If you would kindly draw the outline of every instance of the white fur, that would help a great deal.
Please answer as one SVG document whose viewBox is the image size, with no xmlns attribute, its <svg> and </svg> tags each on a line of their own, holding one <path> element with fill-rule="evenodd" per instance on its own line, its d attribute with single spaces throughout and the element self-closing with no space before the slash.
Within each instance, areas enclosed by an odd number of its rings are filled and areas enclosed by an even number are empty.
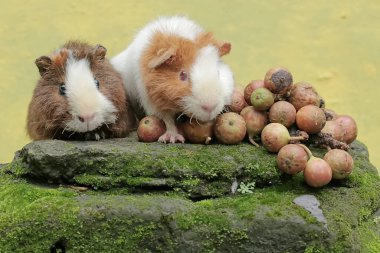
<svg viewBox="0 0 380 253">
<path fill-rule="evenodd" d="M 234 82 L 232 73 L 228 66 L 220 61 L 220 59 L 217 48 L 214 46 L 209 45 L 201 49 L 198 54 L 190 73 L 190 79 L 192 83 L 192 95 L 183 98 L 183 104 L 185 111 L 189 114 L 194 115 L 198 120 L 207 121 L 213 119 L 221 112 L 226 104 L 230 104 L 231 100 L 231 95 L 233 91 L 233 84 Z M 215 107 L 213 111 L 209 112 L 202 109 L 202 105 L 206 105 Z"/>
<path fill-rule="evenodd" d="M 154 104 L 148 96 L 142 79 L 140 67 L 141 56 L 146 47 L 151 43 L 151 39 L 156 32 L 171 34 L 191 40 L 194 40 L 205 30 L 192 21 L 184 17 L 173 16 L 175 17 L 164 17 L 150 23 L 143 28 L 137 35 L 129 47 L 111 60 L 112 65 L 122 74 L 128 97 L 134 108 L 142 107 L 147 115 L 156 115 L 163 118 L 164 116 Z M 197 118 L 201 120 L 209 120 L 215 118 L 223 109 L 224 105 L 230 103 L 233 87 L 233 76 L 231 71 L 228 66 L 222 63 L 215 46 L 210 45 L 200 50 L 196 61 L 194 64 L 190 74 L 190 78 L 192 85 L 192 95 L 183 99 L 183 109 Z M 216 106 L 215 110 L 210 113 L 205 112 L 201 107 L 202 104 L 210 105 L 215 104 Z"/>
<path fill-rule="evenodd" d="M 93 74 L 90 68 L 89 63 L 86 59 L 77 60 L 70 56 L 66 66 L 66 79 L 65 77 L 66 94 L 72 119 L 66 122 L 66 130 L 77 132 L 86 132 L 91 131 L 106 123 L 114 123 L 116 120 L 115 112 L 117 111 L 113 105 L 97 88 Z M 79 117 L 87 117 L 92 115 L 91 119 L 83 122 L 79 121 Z"/>
</svg>

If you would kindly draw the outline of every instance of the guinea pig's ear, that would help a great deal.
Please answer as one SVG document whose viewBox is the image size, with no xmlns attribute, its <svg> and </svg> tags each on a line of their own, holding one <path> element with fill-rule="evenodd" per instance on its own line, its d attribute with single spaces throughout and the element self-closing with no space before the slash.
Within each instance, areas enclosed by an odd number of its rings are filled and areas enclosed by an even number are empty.
<svg viewBox="0 0 380 253">
<path fill-rule="evenodd" d="M 93 55 L 95 60 L 103 61 L 105 58 L 105 54 L 106 56 L 107 49 L 101 45 L 100 46 L 99 44 L 95 46 L 93 50 Z"/>
<path fill-rule="evenodd" d="M 222 56 L 223 56 L 229 53 L 230 53 L 231 49 L 231 43 L 227 42 L 220 42 L 218 43 L 218 47 L 219 55 Z"/>
<path fill-rule="evenodd" d="M 171 59 L 175 56 L 176 52 L 176 49 L 172 47 L 168 48 L 162 48 L 159 50 L 157 52 L 150 60 L 148 63 L 148 67 L 151 69 L 157 68 L 158 67 L 164 63 L 167 62 L 171 61 Z"/>
<path fill-rule="evenodd" d="M 39 70 L 40 75 L 42 76 L 46 73 L 53 63 L 53 61 L 47 56 L 42 56 L 35 60 L 35 64 L 36 64 Z"/>
</svg>

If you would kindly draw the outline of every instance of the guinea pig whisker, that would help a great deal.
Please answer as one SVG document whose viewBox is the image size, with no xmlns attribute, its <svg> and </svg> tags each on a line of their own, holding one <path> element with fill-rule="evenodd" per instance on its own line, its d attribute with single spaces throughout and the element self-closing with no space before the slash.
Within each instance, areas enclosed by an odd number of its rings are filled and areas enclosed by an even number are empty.
<svg viewBox="0 0 380 253">
<path fill-rule="evenodd" d="M 63 133 L 68 129 L 68 125 L 64 125 L 66 126 L 64 127 L 61 134 L 65 134 Z"/>
<path fill-rule="evenodd" d="M 196 121 L 199 126 L 200 124 L 197 118 L 195 118 Z"/>
<path fill-rule="evenodd" d="M 57 132 L 58 132 L 59 128 L 54 132 L 53 137 L 56 136 Z M 63 133 L 63 132 L 62 131 L 62 133 Z"/>
<path fill-rule="evenodd" d="M 76 133 L 76 131 L 72 131 L 72 132 L 69 136 L 69 138 Z"/>
<path fill-rule="evenodd" d="M 178 120 L 179 120 L 180 117 L 186 113 L 184 112 L 183 112 L 175 119 Z"/>
<path fill-rule="evenodd" d="M 190 119 L 190 124 L 193 124 L 191 123 L 193 116 L 194 118 L 194 114 L 192 112 Z"/>
<path fill-rule="evenodd" d="M 107 123 L 105 121 L 104 123 L 108 129 L 110 129 Z"/>
</svg>

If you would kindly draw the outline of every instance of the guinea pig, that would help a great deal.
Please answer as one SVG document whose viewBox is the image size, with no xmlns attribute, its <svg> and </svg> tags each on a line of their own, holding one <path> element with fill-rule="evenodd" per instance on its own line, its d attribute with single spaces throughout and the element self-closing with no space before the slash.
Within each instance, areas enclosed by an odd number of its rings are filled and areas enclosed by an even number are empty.
<svg viewBox="0 0 380 253">
<path fill-rule="evenodd" d="M 184 138 L 178 131 L 174 122 L 178 114 L 184 114 L 202 121 L 210 121 L 223 111 L 225 105 L 230 104 L 234 86 L 233 74 L 229 66 L 222 62 L 221 57 L 230 52 L 231 47 L 230 43 L 220 42 L 215 39 L 212 33 L 206 31 L 196 23 L 185 17 L 174 16 L 172 17 L 163 17 L 148 24 L 138 32 L 132 43 L 123 51 L 111 59 L 111 63 L 122 75 L 129 100 L 136 111 L 141 112 L 139 117 L 146 115 L 154 115 L 162 119 L 166 126 L 166 131 L 158 140 L 165 143 L 184 142 Z"/>
<path fill-rule="evenodd" d="M 125 137 L 132 129 L 135 123 L 135 118 L 127 100 L 122 78 L 105 57 L 107 49 L 100 45 L 93 47 L 85 43 L 76 41 L 69 41 L 49 56 L 40 56 L 35 62 L 41 75 L 36 86 L 28 109 L 27 124 L 27 131 L 32 140 L 50 139 L 97 140 L 109 138 Z"/>
</svg>

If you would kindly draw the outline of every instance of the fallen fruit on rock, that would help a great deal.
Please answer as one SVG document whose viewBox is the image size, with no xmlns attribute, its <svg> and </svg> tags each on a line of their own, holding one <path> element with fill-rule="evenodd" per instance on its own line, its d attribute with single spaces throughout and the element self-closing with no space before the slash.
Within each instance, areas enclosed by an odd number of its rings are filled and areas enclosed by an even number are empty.
<svg viewBox="0 0 380 253">
<path fill-rule="evenodd" d="M 304 173 L 304 178 L 306 183 L 310 186 L 317 188 L 322 187 L 326 185 L 331 181 L 332 177 L 332 170 L 329 164 L 324 160 L 320 158 L 314 157 L 311 152 L 306 146 L 302 145 L 301 145 L 305 150 L 307 153 L 309 157 L 309 159 L 303 173 Z"/>
<path fill-rule="evenodd" d="M 322 129 L 321 132 L 326 134 L 330 134 L 332 138 L 336 140 L 340 140 L 343 139 L 343 128 L 334 120 L 330 120 L 332 121 L 326 121 L 325 125 Z"/>
<path fill-rule="evenodd" d="M 138 139 L 143 142 L 156 142 L 159 138 L 159 137 L 165 133 L 166 129 L 165 123 L 162 120 L 155 116 L 147 116 L 140 120 L 137 131 Z"/>
<path fill-rule="evenodd" d="M 273 105 L 274 101 L 274 97 L 272 92 L 265 88 L 258 88 L 251 94 L 251 98 L 250 98 L 252 106 L 254 106 L 255 109 L 261 111 L 265 111 L 267 110 Z"/>
<path fill-rule="evenodd" d="M 238 89 L 235 88 L 233 93 L 232 98 L 231 105 L 229 105 L 230 110 L 233 112 L 240 113 L 242 109 L 249 105 L 247 103 L 245 100 L 243 92 Z"/>
<path fill-rule="evenodd" d="M 254 141 L 255 137 L 259 136 L 263 129 L 268 123 L 268 118 L 266 113 L 264 112 L 259 111 L 255 110 L 253 106 L 248 106 L 243 109 L 240 114 L 244 119 L 246 123 L 246 129 L 249 141 L 254 145 L 257 146 L 259 145 Z"/>
<path fill-rule="evenodd" d="M 323 100 L 319 95 L 312 85 L 306 82 L 299 82 L 295 84 L 294 84 L 290 91 L 289 102 L 295 107 L 297 111 L 301 108 L 307 105 L 314 105 L 321 108 L 321 104 Z"/>
<path fill-rule="evenodd" d="M 340 128 L 341 128 L 343 132 L 340 137 L 339 141 L 342 141 L 348 144 L 352 143 L 357 137 L 358 131 L 357 126 L 355 120 L 351 117 L 347 115 L 339 115 L 335 120 L 335 121 Z"/>
<path fill-rule="evenodd" d="M 353 160 L 350 154 L 347 152 L 343 150 L 339 149 L 332 149 L 326 153 L 323 159 L 329 164 L 332 170 L 332 177 L 335 179 L 343 179 L 350 175 L 353 169 Z"/>
<path fill-rule="evenodd" d="M 296 123 L 299 129 L 305 131 L 310 134 L 314 134 L 319 132 L 322 130 L 326 123 L 326 117 L 324 111 L 320 108 L 314 105 L 306 105 L 298 110 L 296 116 Z"/>
<path fill-rule="evenodd" d="M 268 151 L 277 153 L 282 147 L 286 145 L 291 141 L 301 140 L 305 140 L 306 139 L 302 136 L 291 137 L 287 128 L 283 125 L 279 123 L 271 123 L 264 127 L 264 128 L 262 132 L 261 133 L 261 141 L 263 145 Z"/>
<path fill-rule="evenodd" d="M 228 112 L 218 116 L 215 122 L 214 131 L 215 136 L 221 143 L 228 144 L 237 144 L 241 142 L 244 138 L 246 134 L 246 124 L 244 118 L 240 115 L 236 113 L 232 112 Z"/>
<path fill-rule="evenodd" d="M 289 127 L 293 124 L 294 124 L 296 117 L 296 110 L 293 105 L 286 101 L 278 101 L 272 105 L 269 111 L 269 118 L 270 122 L 283 124 L 284 126 Z"/>
<path fill-rule="evenodd" d="M 183 132 L 185 139 L 191 143 L 198 144 L 209 144 L 209 143 L 212 139 L 213 135 L 213 131 L 214 121 L 201 122 L 201 121 L 186 119 L 187 120 L 183 123 L 182 123 L 180 127 Z"/>
<path fill-rule="evenodd" d="M 326 120 L 329 121 L 336 119 L 338 116 L 338 115 L 334 110 L 326 108 L 323 108 L 324 114 L 325 112 Z"/>
<path fill-rule="evenodd" d="M 253 80 L 245 87 L 244 91 L 244 95 L 245 101 L 246 101 L 248 105 L 252 105 L 250 100 L 252 92 L 257 89 L 260 88 L 264 87 L 264 81 L 262 80 Z"/>
<path fill-rule="evenodd" d="M 305 169 L 308 160 L 308 156 L 304 148 L 296 144 L 288 144 L 281 148 L 277 156 L 277 164 L 280 170 L 287 174 L 293 175 Z"/>
<path fill-rule="evenodd" d="M 277 94 L 284 94 L 288 92 L 291 88 L 293 84 L 293 79 L 292 75 L 288 69 L 281 67 L 276 67 L 269 70 L 268 70 L 265 76 L 264 81 L 264 87 L 271 91 L 272 93 Z"/>
</svg>

